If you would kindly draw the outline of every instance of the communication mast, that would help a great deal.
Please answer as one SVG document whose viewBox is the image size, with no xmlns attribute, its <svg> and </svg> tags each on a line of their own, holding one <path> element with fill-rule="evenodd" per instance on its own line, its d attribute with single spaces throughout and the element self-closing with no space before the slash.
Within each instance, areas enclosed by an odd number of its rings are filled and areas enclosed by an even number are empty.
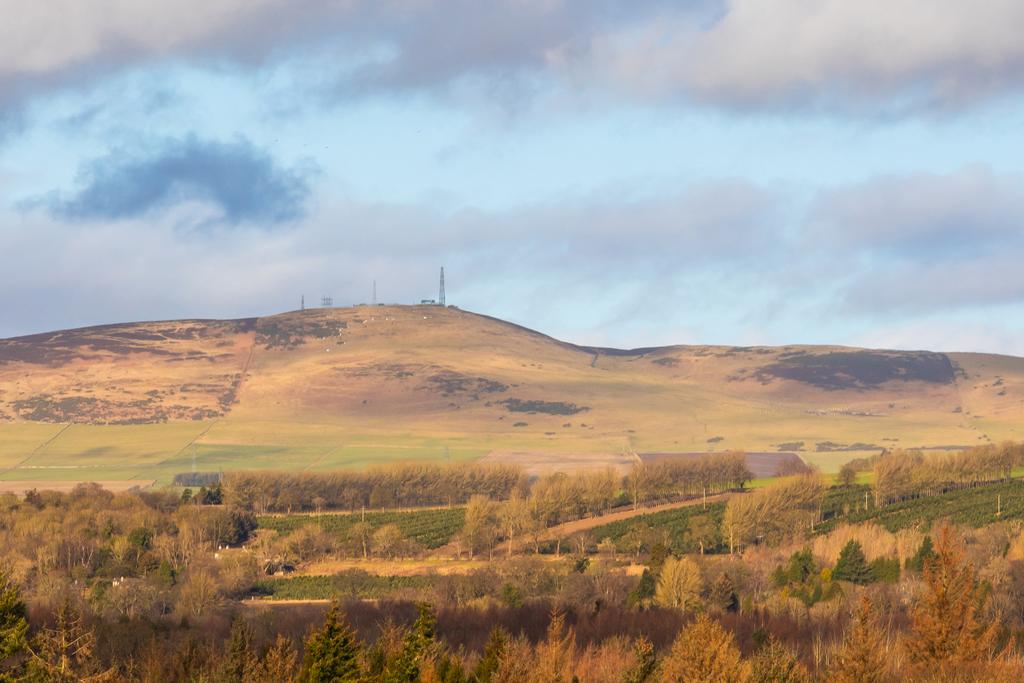
<svg viewBox="0 0 1024 683">
<path fill-rule="evenodd" d="M 305 311 L 304 295 L 301 295 L 300 302 L 300 309 L 301 311 Z"/>
<path fill-rule="evenodd" d="M 376 282 L 374 279 L 373 283 L 372 300 L 372 305 L 375 306 L 377 305 L 377 293 Z"/>
<path fill-rule="evenodd" d="M 440 284 L 439 291 L 438 304 L 445 307 L 445 286 L 444 269 L 445 268 L 441 267 L 440 272 Z"/>
</svg>

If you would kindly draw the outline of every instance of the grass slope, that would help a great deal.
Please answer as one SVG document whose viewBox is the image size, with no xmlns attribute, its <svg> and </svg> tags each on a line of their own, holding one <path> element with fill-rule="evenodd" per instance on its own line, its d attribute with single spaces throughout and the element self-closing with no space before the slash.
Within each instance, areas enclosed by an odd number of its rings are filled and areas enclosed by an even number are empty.
<svg viewBox="0 0 1024 683">
<path fill-rule="evenodd" d="M 625 463 L 627 452 L 725 450 L 794 450 L 827 471 L 878 448 L 965 446 L 1018 437 L 1024 415 L 1024 359 L 988 355 L 879 352 L 833 347 L 669 347 L 628 352 L 574 346 L 486 316 L 433 306 L 390 306 L 316 310 L 241 321 L 184 321 L 119 325 L 0 340 L 0 479 L 79 480 L 140 478 L 168 483 L 175 473 L 197 469 L 276 468 L 319 471 L 390 461 L 519 458 L 538 470 L 572 461 Z"/>
</svg>

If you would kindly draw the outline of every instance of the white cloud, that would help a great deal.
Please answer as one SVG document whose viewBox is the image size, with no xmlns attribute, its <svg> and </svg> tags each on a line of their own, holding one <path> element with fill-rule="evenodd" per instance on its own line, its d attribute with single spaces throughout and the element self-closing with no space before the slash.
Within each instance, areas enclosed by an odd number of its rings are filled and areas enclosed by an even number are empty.
<svg viewBox="0 0 1024 683">
<path fill-rule="evenodd" d="M 0 15 L 5 19 L 0 25 L 0 73 L 44 75 L 100 59 L 137 58 L 171 54 L 206 40 L 215 41 L 225 34 L 236 32 L 248 17 L 264 14 L 275 9 L 282 14 L 287 4 L 281 0 L 203 0 L 199 2 L 168 2 L 161 0 L 50 0 L 44 2 L 27 2 L 23 0 L 0 0 Z"/>
<path fill-rule="evenodd" d="M 800 105 L 861 108 L 895 110 L 915 106 L 958 106 L 981 96 L 1019 88 L 1024 80 L 1024 41 L 1020 41 L 1020 27 L 1024 25 L 1024 5 L 1016 0 L 777 0 L 728 0 L 719 21 L 702 31 L 669 15 L 596 40 L 597 70 L 612 75 L 621 86 L 666 96 L 683 96 L 720 104 L 780 107 Z"/>
<path fill-rule="evenodd" d="M 10 227 L 0 231 L 0 290 L 18 292 L 0 321 L 0 336 L 92 323 L 155 317 L 233 317 L 292 308 L 300 295 L 333 294 L 340 304 L 367 300 L 371 280 L 381 282 L 381 300 L 411 302 L 433 293 L 438 265 L 450 266 L 456 290 L 498 293 L 498 300 L 466 297 L 489 308 L 513 305 L 523 296 L 540 296 L 541 307 L 549 311 L 575 304 L 551 300 L 550 292 L 573 290 L 600 300 L 597 311 L 612 307 L 604 296 L 616 283 L 645 282 L 652 289 L 671 289 L 673 271 L 703 272 L 757 264 L 771 248 L 773 197 L 760 188 L 733 182 L 681 190 L 677 195 L 657 200 L 582 202 L 493 213 L 467 210 L 446 216 L 426 206 L 353 203 L 327 204 L 301 222 L 269 231 L 246 223 L 216 230 L 217 209 L 203 202 L 177 204 L 140 218 L 130 215 L 113 222 L 84 217 L 68 225 L 39 210 L 5 217 Z"/>
</svg>

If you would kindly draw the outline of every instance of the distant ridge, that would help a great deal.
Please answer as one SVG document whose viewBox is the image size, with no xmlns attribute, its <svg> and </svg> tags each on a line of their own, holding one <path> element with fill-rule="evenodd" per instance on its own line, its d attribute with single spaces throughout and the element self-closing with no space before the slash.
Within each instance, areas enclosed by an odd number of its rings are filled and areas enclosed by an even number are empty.
<svg viewBox="0 0 1024 683">
<path fill-rule="evenodd" d="M 694 452 L 742 449 L 754 452 L 791 451 L 825 466 L 879 448 L 973 445 L 1024 437 L 1024 360 L 1009 356 L 859 349 L 836 346 L 753 347 L 685 345 L 619 349 L 573 344 L 495 317 L 437 305 L 307 309 L 258 318 L 152 321 L 47 332 L 0 340 L 0 468 L 7 451 L 15 463 L 31 454 L 33 467 L 88 466 L 110 480 L 116 468 L 132 467 L 127 478 L 160 478 L 169 471 L 186 471 L 191 463 L 179 463 L 181 447 L 195 439 L 204 470 L 230 469 L 239 459 L 251 466 L 334 467 L 410 458 L 476 458 L 491 453 L 533 453 L 557 461 L 559 453 Z M 74 426 L 42 448 L 61 425 Z"/>
</svg>

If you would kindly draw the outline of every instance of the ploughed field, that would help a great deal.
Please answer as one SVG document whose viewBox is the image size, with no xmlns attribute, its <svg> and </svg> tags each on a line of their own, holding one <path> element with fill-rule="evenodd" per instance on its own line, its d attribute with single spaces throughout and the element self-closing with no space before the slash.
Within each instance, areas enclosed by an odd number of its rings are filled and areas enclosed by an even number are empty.
<svg viewBox="0 0 1024 683">
<path fill-rule="evenodd" d="M 760 459 L 753 469 L 767 476 L 793 455 L 834 472 L 844 461 L 893 447 L 943 449 L 1019 438 L 1024 419 L 1024 360 L 1005 356 L 881 351 L 834 347 L 755 347 L 677 346 L 624 351 L 572 345 L 494 318 L 437 306 L 362 307 L 312 310 L 237 321 L 194 320 L 125 324 L 56 332 L 0 341 L 0 481 L 17 488 L 17 482 L 151 481 L 166 485 L 178 473 L 247 469 L 332 470 L 392 461 L 489 459 L 522 463 L 529 471 L 629 465 L 638 457 L 744 449 Z"/>
</svg>

